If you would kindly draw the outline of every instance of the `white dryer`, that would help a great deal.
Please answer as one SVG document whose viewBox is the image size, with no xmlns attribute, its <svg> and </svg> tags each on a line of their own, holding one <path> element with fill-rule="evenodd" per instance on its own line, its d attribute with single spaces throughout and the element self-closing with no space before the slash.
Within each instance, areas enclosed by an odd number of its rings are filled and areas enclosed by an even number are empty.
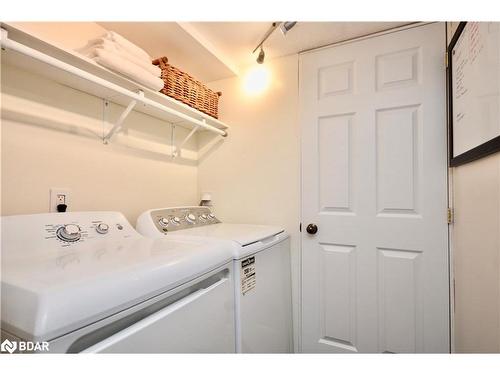
<svg viewBox="0 0 500 375">
<path fill-rule="evenodd" d="M 49 342 L 49 352 L 120 352 L 124 353 L 219 352 L 234 352 L 234 304 L 232 266 L 232 244 L 196 239 L 153 240 L 139 235 L 119 212 L 70 212 L 2 217 L 1 340 L 11 342 L 1 347 L 22 351 L 27 342 Z"/>
<path fill-rule="evenodd" d="M 137 222 L 136 229 L 145 236 L 153 238 L 202 238 L 206 240 L 216 239 L 225 241 L 230 239 L 234 245 L 234 260 L 236 328 L 236 351 L 246 353 L 280 353 L 293 351 L 291 289 L 290 243 L 289 236 L 282 228 L 273 226 L 221 223 L 208 207 L 179 207 L 148 210 L 140 215 Z"/>
</svg>

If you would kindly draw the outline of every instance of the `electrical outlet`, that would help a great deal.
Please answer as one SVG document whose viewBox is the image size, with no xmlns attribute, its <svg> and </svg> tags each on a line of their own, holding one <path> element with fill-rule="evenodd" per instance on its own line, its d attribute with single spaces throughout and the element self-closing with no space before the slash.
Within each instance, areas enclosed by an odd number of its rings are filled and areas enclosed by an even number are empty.
<svg viewBox="0 0 500 375">
<path fill-rule="evenodd" d="M 56 207 L 60 204 L 64 204 L 68 206 L 69 209 L 69 207 L 70 189 L 66 188 L 51 188 L 50 190 L 49 209 L 50 212 L 58 212 Z"/>
</svg>

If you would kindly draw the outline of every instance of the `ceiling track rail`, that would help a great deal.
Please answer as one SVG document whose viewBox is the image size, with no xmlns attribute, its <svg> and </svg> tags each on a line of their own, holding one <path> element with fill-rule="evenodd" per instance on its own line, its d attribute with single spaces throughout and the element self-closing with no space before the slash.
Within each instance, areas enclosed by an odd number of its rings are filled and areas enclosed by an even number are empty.
<svg viewBox="0 0 500 375">
<path fill-rule="evenodd" d="M 12 50 L 35 59 L 85 80 L 89 81 L 130 99 L 130 102 L 110 131 L 103 137 L 104 143 L 108 143 L 115 134 L 122 129 L 124 121 L 137 104 L 141 103 L 174 116 L 181 122 L 185 122 L 194 127 L 186 138 L 173 152 L 173 156 L 180 155 L 179 147 L 181 147 L 193 136 L 196 131 L 202 129 L 216 134 L 225 137 L 227 136 L 227 132 L 214 126 L 207 124 L 206 120 L 193 117 L 175 110 L 148 98 L 144 94 L 142 90 L 135 92 L 108 81 L 95 75 L 55 58 L 8 38 L 8 31 L 2 28 L 1 31 L 1 48 Z"/>
</svg>

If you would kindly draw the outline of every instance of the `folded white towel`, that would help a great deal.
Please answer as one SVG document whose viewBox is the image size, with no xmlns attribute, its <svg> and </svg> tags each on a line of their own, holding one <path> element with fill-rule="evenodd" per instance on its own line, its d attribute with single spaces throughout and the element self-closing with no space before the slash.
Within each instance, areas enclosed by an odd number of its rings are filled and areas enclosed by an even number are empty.
<svg viewBox="0 0 500 375">
<path fill-rule="evenodd" d="M 103 49 L 109 52 L 116 54 L 122 58 L 127 60 L 145 69 L 157 77 L 161 77 L 161 70 L 159 67 L 152 64 L 151 60 L 145 60 L 137 56 L 132 54 L 127 50 L 115 42 L 103 38 L 92 40 L 92 44 L 88 44 L 84 47 L 77 50 L 77 51 L 90 58 L 93 58 L 97 56 L 96 49 Z"/>
<path fill-rule="evenodd" d="M 148 61 L 152 61 L 152 60 L 148 53 L 119 34 L 113 31 L 108 31 L 103 37 L 106 39 L 111 40 L 118 44 L 128 51 L 132 54 L 138 56 L 138 57 Z"/>
<path fill-rule="evenodd" d="M 164 81 L 160 78 L 155 76 L 146 70 L 139 66 L 121 58 L 117 55 L 104 49 L 95 49 L 95 56 L 91 59 L 102 65 L 116 72 L 120 73 L 137 82 L 155 91 L 160 91 L 164 86 Z"/>
</svg>

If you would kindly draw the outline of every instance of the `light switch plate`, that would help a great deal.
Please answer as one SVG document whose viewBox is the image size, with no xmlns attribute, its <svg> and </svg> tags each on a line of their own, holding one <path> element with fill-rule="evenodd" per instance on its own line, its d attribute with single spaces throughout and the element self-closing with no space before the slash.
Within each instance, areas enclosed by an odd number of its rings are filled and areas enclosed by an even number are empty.
<svg viewBox="0 0 500 375">
<path fill-rule="evenodd" d="M 68 207 L 67 211 L 69 211 L 70 203 L 69 205 L 70 200 L 70 196 L 71 190 L 68 188 L 51 188 L 50 190 L 49 207 L 49 211 L 52 212 L 57 212 L 57 206 L 60 204 L 66 204 Z"/>
</svg>

